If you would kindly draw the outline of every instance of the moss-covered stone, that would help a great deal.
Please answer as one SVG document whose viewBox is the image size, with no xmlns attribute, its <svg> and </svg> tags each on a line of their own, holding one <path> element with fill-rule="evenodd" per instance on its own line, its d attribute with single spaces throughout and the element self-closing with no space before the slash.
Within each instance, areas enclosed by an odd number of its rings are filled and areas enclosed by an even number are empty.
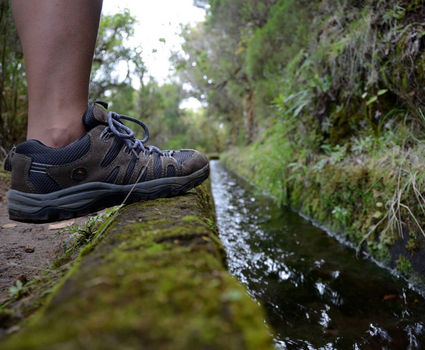
<svg viewBox="0 0 425 350">
<path fill-rule="evenodd" d="M 270 336 L 265 328 L 263 313 L 238 282 L 227 273 L 223 267 L 224 253 L 217 238 L 210 195 L 204 185 L 183 196 L 134 204 L 122 209 L 114 223 L 73 269 L 51 297 L 45 308 L 31 319 L 23 330 L 0 343 L 1 349 L 126 349 L 272 349 Z"/>
</svg>

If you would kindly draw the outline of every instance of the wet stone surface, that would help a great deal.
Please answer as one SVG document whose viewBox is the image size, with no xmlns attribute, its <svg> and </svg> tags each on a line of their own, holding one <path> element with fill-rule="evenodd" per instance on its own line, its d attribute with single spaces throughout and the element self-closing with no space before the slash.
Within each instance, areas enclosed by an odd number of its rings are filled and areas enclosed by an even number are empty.
<svg viewBox="0 0 425 350">
<path fill-rule="evenodd" d="M 268 322 L 274 330 L 276 348 L 282 349 L 425 349 L 425 301 L 421 296 L 410 290 L 406 284 L 366 259 L 356 256 L 354 251 L 344 246 L 296 214 L 284 208 L 278 208 L 272 200 L 257 194 L 255 189 L 229 172 L 218 162 L 212 162 L 211 174 L 220 238 L 226 249 L 230 272 L 247 286 L 251 295 L 262 303 L 266 310 Z"/>
</svg>

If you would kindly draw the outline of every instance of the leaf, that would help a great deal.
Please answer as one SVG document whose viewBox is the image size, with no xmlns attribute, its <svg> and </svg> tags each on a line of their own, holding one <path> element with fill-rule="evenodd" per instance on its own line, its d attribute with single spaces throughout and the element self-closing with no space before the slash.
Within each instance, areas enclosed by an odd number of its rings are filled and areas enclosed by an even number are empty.
<svg viewBox="0 0 425 350">
<path fill-rule="evenodd" d="M 376 211 L 373 215 L 373 218 L 377 219 L 381 218 L 382 214 L 380 211 Z"/>
<path fill-rule="evenodd" d="M 385 301 L 395 299 L 397 298 L 397 295 L 395 294 L 386 294 L 388 295 L 384 295 L 383 300 Z"/>
<path fill-rule="evenodd" d="M 297 117 L 304 108 L 306 106 L 309 104 L 309 101 L 304 101 L 306 102 L 301 103 L 294 112 L 293 115 L 293 117 Z"/>
<path fill-rule="evenodd" d="M 378 91 L 377 95 L 379 96 L 383 95 L 389 91 L 386 89 L 382 89 Z"/>
<path fill-rule="evenodd" d="M 17 224 L 11 223 L 7 224 L 6 224 L 1 227 L 4 229 L 13 228 L 17 226 Z"/>
<path fill-rule="evenodd" d="M 24 286 L 21 280 L 17 280 L 15 285 L 10 286 L 9 289 L 9 294 L 14 297 L 18 297 L 21 292 L 23 291 L 23 286 Z"/>
<path fill-rule="evenodd" d="M 73 219 L 69 220 L 68 220 L 60 222 L 56 224 L 51 224 L 48 226 L 48 230 L 53 230 L 62 229 L 73 224 L 74 224 L 75 220 Z"/>
<path fill-rule="evenodd" d="M 369 105 L 375 102 L 376 100 L 377 102 L 378 96 L 374 96 L 368 100 L 366 104 L 367 105 Z"/>
</svg>

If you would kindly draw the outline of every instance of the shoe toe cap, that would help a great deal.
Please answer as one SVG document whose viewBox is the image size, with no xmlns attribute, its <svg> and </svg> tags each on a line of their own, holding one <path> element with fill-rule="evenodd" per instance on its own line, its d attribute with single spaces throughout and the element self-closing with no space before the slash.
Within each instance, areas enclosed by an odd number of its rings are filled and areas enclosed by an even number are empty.
<svg viewBox="0 0 425 350">
<path fill-rule="evenodd" d="M 198 151 L 194 150 L 189 150 L 193 152 L 192 156 L 183 162 L 182 166 L 183 174 L 186 175 L 190 174 L 199 170 L 205 167 L 209 162 L 207 156 L 202 153 Z"/>
</svg>

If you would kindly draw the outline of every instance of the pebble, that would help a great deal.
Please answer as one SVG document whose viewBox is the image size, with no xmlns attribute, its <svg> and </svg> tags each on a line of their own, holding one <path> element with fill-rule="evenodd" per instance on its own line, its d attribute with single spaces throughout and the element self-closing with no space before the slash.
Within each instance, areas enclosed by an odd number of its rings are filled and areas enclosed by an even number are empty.
<svg viewBox="0 0 425 350">
<path fill-rule="evenodd" d="M 24 251 L 27 253 L 32 253 L 36 250 L 34 249 L 36 248 L 28 246 L 26 247 L 25 247 Z"/>
</svg>

